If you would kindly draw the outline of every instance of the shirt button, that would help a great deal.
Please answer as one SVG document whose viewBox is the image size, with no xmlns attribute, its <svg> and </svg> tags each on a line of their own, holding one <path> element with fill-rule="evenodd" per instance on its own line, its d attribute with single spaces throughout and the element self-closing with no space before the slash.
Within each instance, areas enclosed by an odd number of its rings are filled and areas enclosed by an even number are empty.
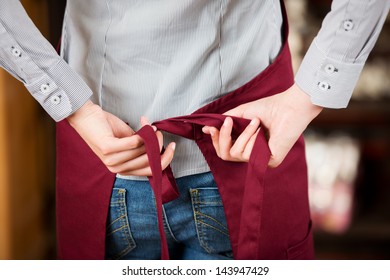
<svg viewBox="0 0 390 280">
<path fill-rule="evenodd" d="M 337 71 L 334 65 L 330 64 L 327 64 L 325 67 L 325 71 L 327 74 L 331 74 Z"/>
<path fill-rule="evenodd" d="M 53 105 L 57 105 L 60 104 L 61 100 L 61 97 L 56 95 L 55 95 L 51 97 L 50 100 Z"/>
<path fill-rule="evenodd" d="M 11 51 L 13 56 L 17 57 L 21 57 L 21 50 L 17 48 L 13 47 L 12 46 Z"/>
<path fill-rule="evenodd" d="M 344 26 L 345 31 L 349 31 L 353 29 L 354 25 L 352 21 L 353 20 L 345 20 L 343 24 L 343 28 Z"/>
<path fill-rule="evenodd" d="M 330 89 L 331 88 L 329 84 L 326 82 L 319 82 L 318 85 L 319 89 L 323 90 L 321 91 L 326 91 Z"/>
<path fill-rule="evenodd" d="M 50 91 L 50 84 L 42 84 L 40 88 L 41 92 L 45 94 L 49 93 Z"/>
</svg>

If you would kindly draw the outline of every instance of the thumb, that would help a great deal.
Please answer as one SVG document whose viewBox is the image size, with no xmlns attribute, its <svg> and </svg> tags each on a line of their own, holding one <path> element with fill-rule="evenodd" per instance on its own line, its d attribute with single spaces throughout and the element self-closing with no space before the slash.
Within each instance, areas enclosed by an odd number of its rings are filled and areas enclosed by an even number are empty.
<svg viewBox="0 0 390 280">
<path fill-rule="evenodd" d="M 240 118 L 244 117 L 244 111 L 245 113 L 244 106 L 242 105 L 239 106 L 234 108 L 230 110 L 225 112 L 223 115 L 233 116 L 238 117 L 242 117 Z"/>
<path fill-rule="evenodd" d="M 274 168 L 278 167 L 283 161 L 294 144 L 296 140 L 292 139 L 288 139 L 287 137 L 281 137 L 270 135 L 269 141 L 268 143 L 271 154 L 270 160 L 268 164 L 269 167 Z"/>
<path fill-rule="evenodd" d="M 133 129 L 123 121 L 121 120 L 117 117 L 107 112 L 107 120 L 111 127 L 113 133 L 115 137 L 120 138 L 132 136 L 134 133 Z"/>
</svg>

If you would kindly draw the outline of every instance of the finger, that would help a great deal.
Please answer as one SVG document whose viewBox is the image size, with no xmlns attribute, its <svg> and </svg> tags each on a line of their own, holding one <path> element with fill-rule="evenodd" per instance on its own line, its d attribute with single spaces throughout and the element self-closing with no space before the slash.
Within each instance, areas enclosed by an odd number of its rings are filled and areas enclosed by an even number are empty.
<svg viewBox="0 0 390 280">
<path fill-rule="evenodd" d="M 152 174 L 150 166 L 148 166 L 143 168 L 134 170 L 124 170 L 118 173 L 119 174 L 123 176 L 140 176 L 144 177 L 148 176 L 152 176 Z"/>
<path fill-rule="evenodd" d="M 173 158 L 176 145 L 175 143 L 170 143 L 161 157 L 161 165 L 163 170 L 169 165 Z M 148 163 L 148 166 L 142 168 L 134 169 L 129 170 L 131 169 L 124 170 L 120 173 L 121 175 L 130 176 L 152 176 L 151 168 L 150 167 Z"/>
<path fill-rule="evenodd" d="M 234 144 L 231 148 L 230 151 L 230 155 L 234 158 L 239 159 L 243 159 L 242 156 L 243 153 L 246 148 L 246 146 L 251 138 L 256 132 L 260 124 L 260 120 L 258 118 L 254 118 L 236 140 Z"/>
<path fill-rule="evenodd" d="M 135 170 L 142 169 L 149 167 L 149 161 L 146 153 L 134 159 L 115 166 L 109 166 L 108 168 L 111 172 L 115 173 L 119 173 L 121 174 L 125 172 L 127 173 L 131 172 Z"/>
<path fill-rule="evenodd" d="M 162 150 L 163 142 L 163 136 L 161 132 L 156 130 L 158 129 L 154 126 L 151 127 L 156 131 L 156 136 L 157 136 L 160 148 L 160 152 Z M 146 117 L 144 116 L 142 116 L 140 120 L 142 126 L 149 125 L 150 125 L 150 123 Z"/>
<path fill-rule="evenodd" d="M 294 139 L 276 137 L 271 135 L 271 136 L 269 140 L 269 146 L 271 153 L 271 157 L 268 165 L 272 168 L 279 166 L 286 156 L 292 147 L 294 145 L 295 141 Z"/>
<path fill-rule="evenodd" d="M 146 117 L 145 116 L 141 116 L 140 121 L 140 122 L 142 126 L 146 125 L 150 125 L 150 123 Z"/>
<path fill-rule="evenodd" d="M 126 172 L 127 173 L 131 172 L 135 170 L 144 169 L 149 166 L 149 162 L 148 159 L 147 154 L 144 153 L 137 157 L 130 160 L 114 166 L 108 166 L 110 171 L 114 173 L 122 173 Z M 156 131 L 156 135 L 158 139 L 160 151 L 162 150 L 163 144 L 163 135 L 160 131 Z M 146 147 L 142 146 L 143 150 L 146 151 Z"/>
<path fill-rule="evenodd" d="M 140 136 L 135 134 L 135 135 L 129 137 L 119 138 L 112 137 L 108 137 L 101 139 L 99 139 L 99 141 L 95 146 L 95 147 L 99 152 L 99 153 L 103 155 L 107 155 L 124 151 L 141 147 L 143 145 L 143 141 L 141 137 Z"/>
<path fill-rule="evenodd" d="M 233 120 L 229 117 L 227 117 L 224 122 L 219 132 L 219 145 L 220 157 L 225 160 L 227 160 L 231 159 L 230 152 L 230 150 L 232 146 L 232 140 L 231 135 L 233 124 Z"/>
<path fill-rule="evenodd" d="M 167 147 L 161 157 L 161 162 L 162 170 L 163 170 L 170 164 L 173 159 L 176 146 L 176 143 L 172 142 Z"/>
<path fill-rule="evenodd" d="M 222 157 L 220 155 L 219 138 L 219 130 L 213 127 L 210 127 L 209 130 L 210 136 L 211 134 L 212 143 L 218 157 Z"/>
<path fill-rule="evenodd" d="M 116 116 L 109 113 L 107 113 L 107 120 L 109 123 L 113 132 L 114 136 L 120 138 L 132 136 L 134 133 L 133 129 L 128 125 L 117 117 Z"/>
<path fill-rule="evenodd" d="M 258 128 L 256 132 L 252 135 L 247 143 L 245 148 L 242 154 L 242 159 L 247 162 L 248 162 L 251 154 L 257 137 L 260 131 L 260 128 Z"/>
<path fill-rule="evenodd" d="M 130 161 L 140 156 L 145 153 L 145 146 L 141 146 L 141 147 L 134 149 L 110 154 L 106 156 L 102 159 L 103 163 L 108 167 L 111 167 L 118 166 L 128 161 Z"/>
<path fill-rule="evenodd" d="M 163 134 L 159 131 L 157 131 L 156 134 L 159 144 L 160 152 L 161 152 L 163 145 Z"/>
<path fill-rule="evenodd" d="M 209 126 L 204 126 L 202 129 L 203 133 L 208 134 L 210 134 L 211 127 Z"/>
<path fill-rule="evenodd" d="M 220 151 L 219 140 L 219 130 L 214 127 L 213 127 L 206 126 L 202 128 L 202 131 L 206 134 L 207 134 L 211 135 L 212 143 L 218 157 L 221 157 Z"/>
<path fill-rule="evenodd" d="M 146 125 L 151 125 L 149 121 L 145 116 L 141 116 L 140 122 L 142 127 Z M 157 131 L 157 128 L 154 126 L 151 127 L 155 130 L 153 131 Z"/>
<path fill-rule="evenodd" d="M 244 111 L 244 107 L 245 106 L 241 105 L 237 107 L 228 111 L 222 114 L 225 115 L 230 116 L 243 117 L 245 110 Z"/>
<path fill-rule="evenodd" d="M 110 169 L 111 172 L 117 173 L 124 172 L 124 171 L 129 172 L 133 170 L 145 168 L 145 167 L 149 166 L 149 164 L 147 154 L 145 154 L 146 150 L 145 146 L 140 146 L 142 147 L 138 148 L 137 153 L 139 153 L 139 157 L 134 157 L 129 160 L 120 163 L 116 165 L 112 165 L 110 166 L 106 164 Z M 163 145 L 163 136 L 161 132 L 157 130 L 156 135 L 158 139 L 160 150 L 161 152 Z"/>
</svg>

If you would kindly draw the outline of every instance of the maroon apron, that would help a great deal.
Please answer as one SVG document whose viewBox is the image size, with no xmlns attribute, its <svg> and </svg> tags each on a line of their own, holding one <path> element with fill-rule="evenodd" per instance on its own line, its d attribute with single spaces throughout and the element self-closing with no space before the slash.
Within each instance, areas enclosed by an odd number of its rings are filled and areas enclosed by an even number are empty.
<svg viewBox="0 0 390 280">
<path fill-rule="evenodd" d="M 210 137 L 202 132 L 202 127 L 206 125 L 221 128 L 225 117 L 221 114 L 239 105 L 285 91 L 294 83 L 290 53 L 287 41 L 287 18 L 283 7 L 284 23 L 284 45 L 279 55 L 271 65 L 248 83 L 231 93 L 199 109 L 190 115 L 167 119 L 153 123 L 158 129 L 194 140 L 203 154 L 214 177 L 223 201 L 233 252 L 235 259 L 310 259 L 314 258 L 308 197 L 307 173 L 303 137 L 299 139 L 280 166 L 272 169 L 267 168 L 270 154 L 263 128 L 260 130 L 248 163 L 231 162 L 222 160 L 217 156 Z M 57 226 L 58 256 L 63 259 L 104 259 L 105 251 L 106 221 L 115 174 L 110 173 L 100 160 L 66 121 L 57 124 Z M 170 168 L 161 171 L 159 144 L 151 126 L 144 126 L 138 133 L 144 140 L 153 175 L 149 180 L 155 195 L 159 228 L 161 239 L 161 259 L 168 259 L 168 250 L 162 220 L 162 204 L 176 198 L 178 194 L 176 185 Z M 234 118 L 233 137 L 240 135 L 251 120 Z"/>
</svg>

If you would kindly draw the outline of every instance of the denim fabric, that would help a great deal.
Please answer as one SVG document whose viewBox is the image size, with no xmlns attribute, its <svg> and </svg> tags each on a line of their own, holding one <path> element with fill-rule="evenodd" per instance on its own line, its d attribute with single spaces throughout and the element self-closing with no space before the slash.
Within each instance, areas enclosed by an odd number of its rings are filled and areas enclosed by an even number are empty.
<svg viewBox="0 0 390 280">
<path fill-rule="evenodd" d="M 177 179 L 180 194 L 179 198 L 164 205 L 164 225 L 170 253 L 171 259 L 232 259 L 232 252 L 222 202 L 211 172 L 209 172 L 200 174 L 182 177 Z M 160 238 L 157 225 L 157 213 L 153 193 L 148 181 L 140 181 L 117 178 L 113 188 L 107 224 L 106 259 L 160 259 Z"/>
</svg>

